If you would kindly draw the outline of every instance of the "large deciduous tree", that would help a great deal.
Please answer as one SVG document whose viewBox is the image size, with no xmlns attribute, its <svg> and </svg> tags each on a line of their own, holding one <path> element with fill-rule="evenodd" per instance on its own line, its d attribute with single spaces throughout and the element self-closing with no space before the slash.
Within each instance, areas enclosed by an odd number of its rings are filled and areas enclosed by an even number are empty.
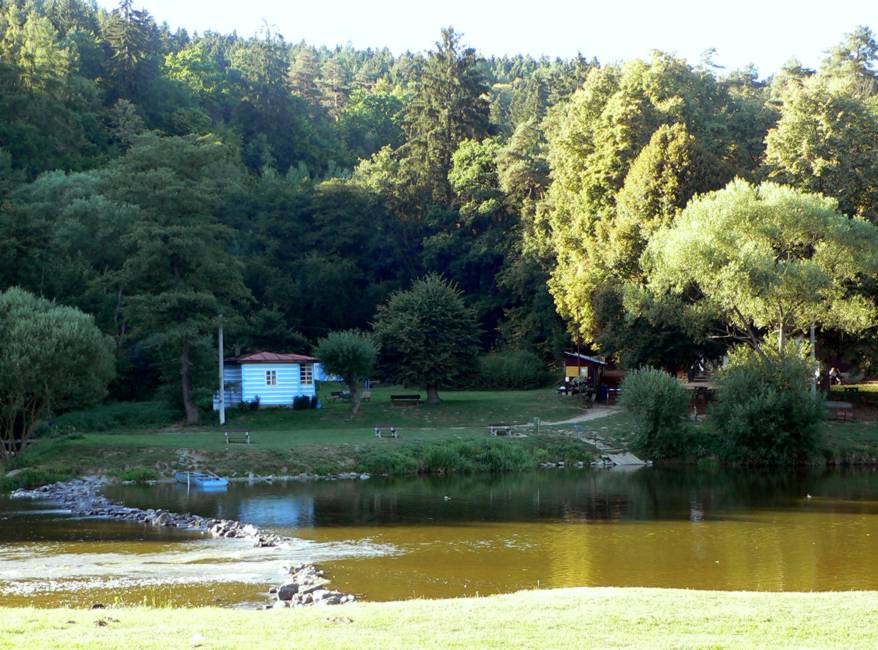
<svg viewBox="0 0 878 650">
<path fill-rule="evenodd" d="M 426 388 L 429 403 L 439 403 L 438 389 L 453 385 L 471 371 L 477 355 L 479 333 L 473 311 L 465 304 L 462 292 L 434 273 L 415 283 L 410 290 L 395 293 L 386 304 L 379 307 L 375 324 L 375 331 L 382 349 L 382 362 L 390 377 L 406 385 Z"/>
<path fill-rule="evenodd" d="M 125 292 L 124 311 L 132 327 L 132 335 L 156 343 L 179 373 L 182 402 L 188 423 L 196 423 L 200 417 L 192 395 L 192 358 L 194 350 L 205 348 L 219 315 L 232 316 L 249 295 L 242 278 L 241 263 L 229 250 L 233 232 L 218 222 L 217 213 L 229 192 L 239 181 L 240 171 L 231 150 L 211 136 L 200 138 L 193 136 L 165 138 L 150 135 L 137 139 L 127 154 L 115 161 L 104 174 L 104 193 L 115 200 L 138 208 L 138 217 L 130 231 L 122 240 L 128 256 L 117 276 L 119 290 Z"/>
<path fill-rule="evenodd" d="M 114 374 L 113 342 L 101 333 L 91 317 L 74 308 L 61 306 L 14 287 L 0 294 L 0 425 L 0 458 L 6 458 L 19 452 L 26 446 L 38 424 L 52 411 L 90 405 L 102 399 Z"/>
<path fill-rule="evenodd" d="M 677 293 L 694 288 L 703 296 L 701 305 L 719 315 L 738 337 L 758 349 L 762 333 L 775 330 L 782 350 L 787 334 L 804 331 L 812 324 L 855 333 L 874 325 L 878 312 L 874 303 L 853 289 L 864 277 L 878 272 L 878 228 L 861 218 L 849 218 L 838 211 L 835 200 L 767 182 L 757 186 L 736 179 L 724 189 L 694 199 L 672 226 L 654 235 L 644 256 L 652 289 L 660 294 L 669 291 Z"/>
</svg>

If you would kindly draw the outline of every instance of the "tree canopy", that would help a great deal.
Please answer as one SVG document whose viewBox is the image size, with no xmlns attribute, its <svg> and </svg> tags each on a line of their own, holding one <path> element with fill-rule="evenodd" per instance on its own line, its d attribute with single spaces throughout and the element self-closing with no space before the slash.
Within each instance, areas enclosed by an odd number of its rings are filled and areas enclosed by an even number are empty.
<svg viewBox="0 0 878 650">
<path fill-rule="evenodd" d="M 811 324 L 856 333 L 874 325 L 878 312 L 873 301 L 852 289 L 863 277 L 878 273 L 878 227 L 860 218 L 849 218 L 839 212 L 835 200 L 768 182 L 755 186 L 737 179 L 722 190 L 701 196 L 689 204 L 673 226 L 661 230 L 651 240 L 646 253 L 650 285 L 655 292 L 682 292 L 694 286 L 703 298 L 700 305 L 714 311 L 742 338 L 758 349 L 761 332 L 776 331 L 781 349 L 788 333 L 805 331 Z"/>
</svg>

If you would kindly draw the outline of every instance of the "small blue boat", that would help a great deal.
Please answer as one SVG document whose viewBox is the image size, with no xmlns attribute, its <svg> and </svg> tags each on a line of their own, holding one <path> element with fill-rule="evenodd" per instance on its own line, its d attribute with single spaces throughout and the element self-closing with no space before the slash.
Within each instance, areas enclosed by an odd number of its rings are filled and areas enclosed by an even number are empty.
<svg viewBox="0 0 878 650">
<path fill-rule="evenodd" d="M 229 481 L 211 472 L 201 471 L 179 471 L 175 473 L 175 479 L 177 483 L 185 484 L 190 487 L 205 488 L 227 488 Z"/>
</svg>

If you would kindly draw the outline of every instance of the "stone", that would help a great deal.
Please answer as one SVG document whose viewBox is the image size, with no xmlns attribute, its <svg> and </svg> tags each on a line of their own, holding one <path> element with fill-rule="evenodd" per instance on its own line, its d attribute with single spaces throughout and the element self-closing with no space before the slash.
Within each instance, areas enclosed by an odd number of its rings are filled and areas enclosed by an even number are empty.
<svg viewBox="0 0 878 650">
<path fill-rule="evenodd" d="M 287 583 L 277 589 L 277 599 L 283 601 L 289 601 L 293 599 L 293 596 L 299 592 L 299 585 L 295 583 Z"/>
</svg>

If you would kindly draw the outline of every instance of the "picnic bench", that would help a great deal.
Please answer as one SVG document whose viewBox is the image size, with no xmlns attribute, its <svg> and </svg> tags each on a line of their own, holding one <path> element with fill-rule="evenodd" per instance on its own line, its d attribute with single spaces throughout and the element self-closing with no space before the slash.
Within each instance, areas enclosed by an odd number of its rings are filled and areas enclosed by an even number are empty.
<svg viewBox="0 0 878 650">
<path fill-rule="evenodd" d="M 490 436 L 512 436 L 512 426 L 507 424 L 491 424 L 489 426 Z"/>
<path fill-rule="evenodd" d="M 346 391 L 332 391 L 330 394 L 330 400 L 342 400 L 351 398 L 350 392 Z"/>
<path fill-rule="evenodd" d="M 390 396 L 391 404 L 393 405 L 406 406 L 417 405 L 421 404 L 421 398 L 420 394 L 398 394 Z"/>
<path fill-rule="evenodd" d="M 833 420 L 844 422 L 853 422 L 854 418 L 853 410 L 853 406 L 850 402 L 836 401 L 826 401 L 825 406 Z"/>
<path fill-rule="evenodd" d="M 229 429 L 224 431 L 226 446 L 228 447 L 232 444 L 251 444 L 251 440 L 249 431 L 236 429 L 234 430 Z"/>
<path fill-rule="evenodd" d="M 395 426 L 391 425 L 376 425 L 374 428 L 374 434 L 376 438 L 381 438 L 385 437 L 394 438 L 399 438 L 399 434 Z"/>
</svg>

